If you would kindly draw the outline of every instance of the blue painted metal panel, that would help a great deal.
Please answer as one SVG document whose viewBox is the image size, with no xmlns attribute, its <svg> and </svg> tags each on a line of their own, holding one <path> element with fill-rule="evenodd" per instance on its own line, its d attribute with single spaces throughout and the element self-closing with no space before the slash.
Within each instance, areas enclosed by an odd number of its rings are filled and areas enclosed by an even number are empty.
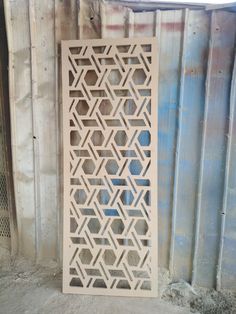
<svg viewBox="0 0 236 314">
<path fill-rule="evenodd" d="M 209 42 L 209 16 L 203 11 L 190 11 L 186 10 L 182 62 L 179 112 L 179 122 L 177 147 L 176 156 L 173 209 L 172 232 L 172 238 L 170 260 L 170 270 L 175 279 L 181 278 L 191 282 L 192 268 L 192 264 L 195 212 L 199 173 L 199 166 L 201 142 L 202 123 L 204 111 L 205 97 L 205 78 L 207 66 L 207 54 Z"/>
<path fill-rule="evenodd" d="M 232 247 L 235 243 L 235 210 L 236 204 L 234 188 L 234 176 L 225 187 L 228 203 L 223 209 L 227 212 L 225 221 L 221 218 L 224 182 L 226 147 L 226 135 L 228 131 L 229 95 L 233 58 L 235 23 L 236 14 L 222 11 L 213 12 L 211 38 L 209 42 L 209 25 L 211 21 L 211 12 L 189 10 L 184 21 L 184 10 L 160 10 L 149 12 L 134 12 L 116 4 L 108 4 L 115 9 L 101 15 L 102 34 L 108 37 L 115 37 L 126 36 L 130 37 L 157 36 L 159 45 L 159 51 L 158 120 L 158 205 L 159 209 L 158 218 L 159 266 L 169 267 L 175 278 L 181 278 L 199 285 L 210 287 L 214 287 L 216 283 L 216 270 L 218 258 L 220 263 L 218 274 L 221 278 L 222 286 L 235 289 L 236 276 L 234 262 L 236 254 Z M 106 215 L 118 215 L 112 208 L 106 211 Z M 135 163 L 129 166 L 132 172 L 138 171 Z M 207 82 L 207 97 L 205 91 L 206 72 L 208 73 Z M 149 138 L 144 136 L 140 138 L 145 143 Z M 235 172 L 233 163 L 228 168 Z M 129 196 L 125 195 L 125 201 L 129 202 Z M 117 179 L 115 184 L 124 184 Z M 209 60 L 207 72 L 205 65 Z M 222 237 L 220 242 L 220 230 L 222 230 Z M 219 255 L 219 242 L 221 246 Z"/>
<path fill-rule="evenodd" d="M 223 192 L 226 147 L 227 117 L 229 109 L 229 89 L 231 77 L 231 69 L 233 45 L 233 34 L 235 30 L 233 14 L 225 12 L 216 12 L 212 21 L 211 50 L 209 55 L 209 28 L 211 20 L 211 13 L 203 11 L 188 11 L 185 22 L 183 10 L 174 11 L 156 11 L 156 19 L 152 28 L 145 12 L 134 14 L 135 26 L 134 36 L 140 35 L 147 36 L 154 34 L 159 38 L 159 63 L 158 110 L 158 174 L 159 240 L 159 266 L 169 267 L 175 278 L 181 278 L 191 282 L 193 273 L 193 282 L 205 286 L 214 287 L 216 279 L 216 267 L 219 250 L 219 237 L 220 233 L 222 196 Z M 208 72 L 208 94 L 205 98 L 205 90 L 206 72 Z M 209 56 L 208 71 L 206 69 Z M 205 114 L 205 123 L 202 122 Z M 177 126 L 178 128 L 178 142 L 177 139 Z M 194 269 L 192 267 L 194 257 Z"/>
<path fill-rule="evenodd" d="M 230 86 L 235 44 L 235 34 L 236 30 L 235 17 L 235 13 L 219 12 L 212 13 L 211 28 L 211 35 L 207 78 L 206 101 L 205 108 L 203 138 L 201 161 L 201 167 L 199 183 L 199 194 L 197 206 L 198 213 L 197 220 L 196 237 L 193 276 L 193 283 L 206 287 L 216 287 L 216 274 L 219 250 L 220 230 L 224 184 L 226 141 L 226 135 L 228 131 L 229 103 Z"/>
<path fill-rule="evenodd" d="M 184 24 L 183 17 L 183 10 L 177 11 L 162 11 L 160 20 L 156 21 L 158 29 L 157 34 L 159 45 L 159 79 L 158 118 L 158 190 L 159 230 L 158 234 L 159 250 L 159 265 L 165 267 L 169 267 L 169 253 L 171 234 L 172 201 L 173 193 L 174 164 L 175 158 L 176 137 L 179 97 L 179 73 L 181 58 L 181 50 Z"/>
</svg>

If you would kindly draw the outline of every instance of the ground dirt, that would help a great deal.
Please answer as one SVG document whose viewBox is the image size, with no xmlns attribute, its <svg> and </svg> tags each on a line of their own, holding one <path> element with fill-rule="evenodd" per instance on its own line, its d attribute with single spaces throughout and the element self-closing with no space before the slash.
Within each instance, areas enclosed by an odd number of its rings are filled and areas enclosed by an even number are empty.
<svg viewBox="0 0 236 314">
<path fill-rule="evenodd" d="M 183 314 L 188 313 L 221 314 L 236 313 L 236 296 L 228 292 L 218 292 L 211 290 L 196 288 L 193 289 L 189 284 L 183 281 L 172 283 L 166 270 L 159 270 L 159 298 L 150 299 L 140 298 L 126 298 L 102 296 L 66 295 L 61 293 L 62 278 L 60 269 L 52 265 L 46 267 L 36 266 L 25 259 L 19 258 L 12 260 L 6 252 L 0 249 L 0 314 L 19 314 L 23 313 L 34 314 L 44 313 L 57 314 L 119 314 L 163 314 Z"/>
</svg>

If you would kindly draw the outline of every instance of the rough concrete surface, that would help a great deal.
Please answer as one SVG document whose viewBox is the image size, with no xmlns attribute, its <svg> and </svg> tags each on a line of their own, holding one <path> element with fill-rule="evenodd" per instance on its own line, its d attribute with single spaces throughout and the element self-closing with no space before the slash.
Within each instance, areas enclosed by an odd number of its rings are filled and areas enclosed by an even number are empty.
<svg viewBox="0 0 236 314">
<path fill-rule="evenodd" d="M 69 314 L 76 313 L 118 314 L 142 314 L 163 313 L 167 314 L 188 313 L 236 313 L 236 297 L 229 293 L 218 293 L 213 290 L 193 289 L 190 285 L 185 282 L 171 283 L 168 272 L 164 270 L 159 270 L 159 298 L 150 299 L 144 298 L 132 298 L 97 296 L 71 295 L 66 295 L 62 294 L 61 289 L 62 281 L 61 270 L 53 265 L 49 267 L 36 266 L 24 259 L 11 260 L 4 251 L 0 250 L 0 314 L 16 314 L 27 313 L 31 314 L 46 313 Z"/>
</svg>

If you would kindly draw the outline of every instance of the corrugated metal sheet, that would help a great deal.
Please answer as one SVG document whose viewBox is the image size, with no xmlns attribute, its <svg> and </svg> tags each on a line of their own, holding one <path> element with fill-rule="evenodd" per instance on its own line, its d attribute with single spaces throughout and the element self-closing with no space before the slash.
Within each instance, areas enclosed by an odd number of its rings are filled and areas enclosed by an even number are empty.
<svg viewBox="0 0 236 314">
<path fill-rule="evenodd" d="M 174 190 L 172 216 L 172 238 L 170 260 L 170 266 L 174 277 L 182 277 L 186 280 L 190 280 L 192 273 L 192 263 L 194 243 L 196 201 L 198 190 L 199 171 L 201 144 L 201 135 L 204 110 L 205 79 L 209 38 L 209 18 L 204 11 L 185 11 L 185 24 L 183 37 L 180 82 L 180 90 L 178 106 L 178 124 L 174 181 Z M 177 264 L 174 261 L 179 260 Z"/>
<path fill-rule="evenodd" d="M 224 12 L 213 12 L 211 18 L 210 41 L 208 59 L 208 65 L 206 83 L 204 111 L 203 132 L 202 138 L 200 172 L 198 189 L 196 231 L 196 236 L 194 258 L 194 274 L 193 278 L 194 282 L 204 286 L 214 286 L 216 282 L 216 276 L 219 253 L 220 228 L 222 212 L 224 183 L 225 161 L 227 142 L 230 97 L 230 89 L 235 48 L 236 20 L 236 15 Z"/>
<path fill-rule="evenodd" d="M 232 78 L 235 56 L 236 14 L 231 12 L 195 10 L 186 9 L 143 12 L 135 12 L 123 5 L 87 0 L 80 1 L 80 11 L 76 0 L 32 1 L 25 0 L 15 1 L 4 0 L 7 17 L 10 65 L 10 89 L 14 170 L 20 245 L 21 254 L 35 258 L 39 261 L 60 260 L 61 252 L 61 159 L 61 146 L 60 121 L 61 101 L 60 68 L 58 61 L 60 39 L 157 36 L 159 44 L 159 108 L 159 129 L 158 133 L 159 149 L 159 178 L 157 185 L 159 196 L 159 266 L 168 268 L 175 279 L 181 278 L 198 285 L 210 287 L 226 288 L 236 290 L 236 250 L 236 201 L 235 194 L 236 184 L 235 169 L 236 165 L 235 146 L 235 72 Z"/>
</svg>

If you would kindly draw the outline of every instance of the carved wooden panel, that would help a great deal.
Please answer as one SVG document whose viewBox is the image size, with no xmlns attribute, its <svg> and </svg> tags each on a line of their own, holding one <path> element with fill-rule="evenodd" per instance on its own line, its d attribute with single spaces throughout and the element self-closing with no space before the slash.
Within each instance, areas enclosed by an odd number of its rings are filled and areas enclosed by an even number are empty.
<svg viewBox="0 0 236 314">
<path fill-rule="evenodd" d="M 157 57 L 156 40 L 152 38 L 139 38 L 135 39 L 121 39 L 62 41 L 63 117 L 64 157 L 64 224 L 63 283 L 63 291 L 73 293 L 136 296 L 156 296 L 157 292 L 157 102 Z"/>
</svg>

